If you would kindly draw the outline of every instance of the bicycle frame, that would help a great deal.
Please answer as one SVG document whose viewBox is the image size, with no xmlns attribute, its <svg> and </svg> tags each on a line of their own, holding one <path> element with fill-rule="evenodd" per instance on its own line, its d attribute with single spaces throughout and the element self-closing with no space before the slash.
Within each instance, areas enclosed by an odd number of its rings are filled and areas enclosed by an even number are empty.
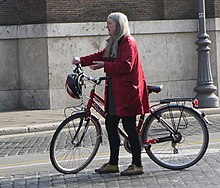
<svg viewBox="0 0 220 188">
<path fill-rule="evenodd" d="M 90 115 L 91 115 L 91 108 L 96 109 L 94 110 L 104 118 L 106 117 L 106 114 L 104 110 L 100 105 L 100 103 L 103 107 L 104 105 L 104 99 L 95 92 L 95 88 L 97 86 L 94 86 L 94 87 L 91 91 L 90 94 L 90 98 L 87 104 L 87 107 L 85 111 Z M 139 133 L 142 126 L 144 119 L 144 114 L 141 119 L 141 122 L 140 120 L 137 128 L 137 129 Z M 119 127 L 118 128 L 119 132 L 124 138 L 128 138 L 128 137 L 124 130 Z"/>
<path fill-rule="evenodd" d="M 103 110 L 99 104 L 103 105 L 104 107 L 104 99 L 98 95 L 95 91 L 95 85 L 94 87 L 90 93 L 90 98 L 87 104 L 86 112 L 90 114 L 88 115 L 91 115 L 91 108 L 94 108 L 104 119 L 106 116 L 105 111 Z M 149 117 L 152 116 L 154 116 L 164 127 L 168 129 L 171 134 L 175 134 L 175 130 L 162 118 L 163 117 L 157 116 L 151 109 Z M 170 136 L 168 137 L 156 140 L 151 140 L 143 141 L 142 145 L 147 145 L 155 143 L 163 142 L 168 141 L 176 139 Z M 139 136 L 143 135 L 142 134 L 142 131 L 141 131 L 145 116 L 145 114 L 141 115 L 140 116 L 137 127 L 137 131 Z M 126 139 L 128 139 L 128 137 L 124 130 L 120 127 L 118 127 L 118 128 L 120 135 Z"/>
<path fill-rule="evenodd" d="M 104 109 L 103 110 L 99 104 L 103 105 L 104 107 L 104 99 L 101 97 L 96 93 L 94 88 L 93 88 L 90 93 L 90 98 L 87 104 L 86 112 L 90 114 L 88 115 L 91 115 L 91 113 L 90 109 L 93 108 L 94 108 L 104 119 L 106 115 Z"/>
</svg>

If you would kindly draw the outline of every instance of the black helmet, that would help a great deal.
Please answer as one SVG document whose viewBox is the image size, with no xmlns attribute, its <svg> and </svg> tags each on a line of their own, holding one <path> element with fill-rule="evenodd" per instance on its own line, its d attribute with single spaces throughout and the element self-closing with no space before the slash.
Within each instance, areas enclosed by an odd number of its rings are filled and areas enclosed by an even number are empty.
<svg viewBox="0 0 220 188">
<path fill-rule="evenodd" d="M 77 74 L 69 74 L 67 77 L 65 86 L 68 94 L 72 97 L 76 99 L 80 99 L 82 96 L 82 88 L 83 82 L 82 84 L 81 76 Z"/>
</svg>

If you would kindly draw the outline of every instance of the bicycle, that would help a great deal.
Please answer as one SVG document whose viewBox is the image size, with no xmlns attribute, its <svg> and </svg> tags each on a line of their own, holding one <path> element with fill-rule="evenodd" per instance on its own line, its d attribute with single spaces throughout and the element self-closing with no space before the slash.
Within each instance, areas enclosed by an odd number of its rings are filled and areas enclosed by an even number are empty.
<svg viewBox="0 0 220 188">
<path fill-rule="evenodd" d="M 209 135 L 207 125 L 211 124 L 207 119 L 204 114 L 195 108 L 198 104 L 198 100 L 193 98 L 175 98 L 171 99 L 164 99 L 151 106 L 149 115 L 146 119 L 144 114 L 140 115 L 137 127 L 142 147 L 153 161 L 162 167 L 174 170 L 181 170 L 195 165 L 204 155 L 208 147 L 209 139 Z M 83 71 L 80 65 L 77 65 L 72 75 L 80 88 L 85 84 L 84 81 L 89 81 L 93 84 L 87 104 L 82 106 L 79 111 L 72 114 L 63 121 L 56 130 L 52 138 L 50 146 L 50 157 L 52 164 L 57 171 L 67 174 L 74 174 L 79 172 L 88 166 L 95 156 L 102 141 L 102 127 L 98 118 L 91 111 L 92 108 L 105 119 L 105 111 L 103 110 L 104 100 L 96 92 L 96 86 L 101 84 L 101 82 L 108 79 L 108 77 L 102 77 L 94 78 L 86 75 Z M 124 137 L 124 146 L 126 151 L 131 152 L 130 145 L 126 134 L 120 126 L 118 128 L 121 136 Z M 149 93 L 158 93 L 162 90 L 162 86 L 148 86 Z M 193 104 L 191 105 L 186 105 L 187 101 Z"/>
</svg>

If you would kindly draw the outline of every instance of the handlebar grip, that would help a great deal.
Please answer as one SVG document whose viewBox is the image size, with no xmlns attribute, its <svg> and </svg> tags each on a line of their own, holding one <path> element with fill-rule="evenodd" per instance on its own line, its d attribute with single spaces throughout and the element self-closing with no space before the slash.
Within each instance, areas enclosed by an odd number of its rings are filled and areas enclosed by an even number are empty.
<svg viewBox="0 0 220 188">
<path fill-rule="evenodd" d="M 98 85 L 104 80 L 109 80 L 111 78 L 108 76 L 104 77 L 99 77 L 96 83 Z"/>
<path fill-rule="evenodd" d="M 99 77 L 100 82 L 101 81 L 105 80 L 109 80 L 111 78 L 108 76 L 104 77 Z"/>
</svg>

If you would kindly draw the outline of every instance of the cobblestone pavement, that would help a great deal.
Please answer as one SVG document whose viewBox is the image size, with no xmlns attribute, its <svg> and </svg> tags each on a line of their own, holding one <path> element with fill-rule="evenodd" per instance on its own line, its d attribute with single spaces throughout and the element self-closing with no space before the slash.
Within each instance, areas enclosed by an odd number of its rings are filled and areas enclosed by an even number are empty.
<svg viewBox="0 0 220 188">
<path fill-rule="evenodd" d="M 76 175 L 66 175 L 50 171 L 44 172 L 40 172 L 17 175 L 12 173 L 10 176 L 0 178 L 0 187 L 5 188 L 13 187 L 18 188 L 26 187 L 30 188 L 35 187 L 93 187 L 97 188 L 106 187 L 120 187 L 124 188 L 135 187 L 155 187 L 178 187 L 208 188 L 219 187 L 220 181 L 220 148 L 216 148 L 215 152 L 208 152 L 198 164 L 186 170 L 178 171 L 167 170 L 155 164 L 146 156 L 143 160 L 145 174 L 138 176 L 124 177 L 117 174 L 107 174 L 101 175 L 94 173 L 94 169 L 92 165 L 79 173 Z M 43 134 L 27 134 L 23 135 L 1 136 L 0 139 L 0 158 L 18 155 L 24 155 L 42 153 L 48 153 L 50 140 L 53 132 L 46 132 Z M 220 136 L 220 115 L 211 115 L 207 117 L 213 124 L 209 129 L 210 134 L 219 132 Z M 119 168 L 124 169 L 129 163 L 129 158 L 124 158 Z M 97 167 L 97 163 L 101 164 L 106 161 L 101 159 L 94 163 L 93 165 Z"/>
<path fill-rule="evenodd" d="M 33 187 L 40 187 L 44 188 L 49 187 L 76 187 L 109 188 L 117 187 L 124 188 L 136 187 L 140 188 L 144 187 L 155 188 L 183 188 L 187 187 L 198 188 L 218 188 L 220 181 L 220 163 L 219 152 L 213 154 L 208 154 L 197 164 L 189 169 L 180 171 L 174 171 L 163 169 L 153 163 L 149 161 L 145 161 L 144 164 L 145 174 L 137 176 L 124 177 L 117 174 L 105 174 L 101 175 L 94 173 L 94 171 L 90 169 L 88 170 L 84 170 L 76 175 L 66 175 L 58 173 L 44 173 L 28 174 L 20 175 L 16 176 L 12 175 L 8 178 L 4 178 L 0 179 L 0 187 L 4 188 Z M 124 168 L 126 166 L 125 164 L 120 166 L 120 168 Z"/>
</svg>

